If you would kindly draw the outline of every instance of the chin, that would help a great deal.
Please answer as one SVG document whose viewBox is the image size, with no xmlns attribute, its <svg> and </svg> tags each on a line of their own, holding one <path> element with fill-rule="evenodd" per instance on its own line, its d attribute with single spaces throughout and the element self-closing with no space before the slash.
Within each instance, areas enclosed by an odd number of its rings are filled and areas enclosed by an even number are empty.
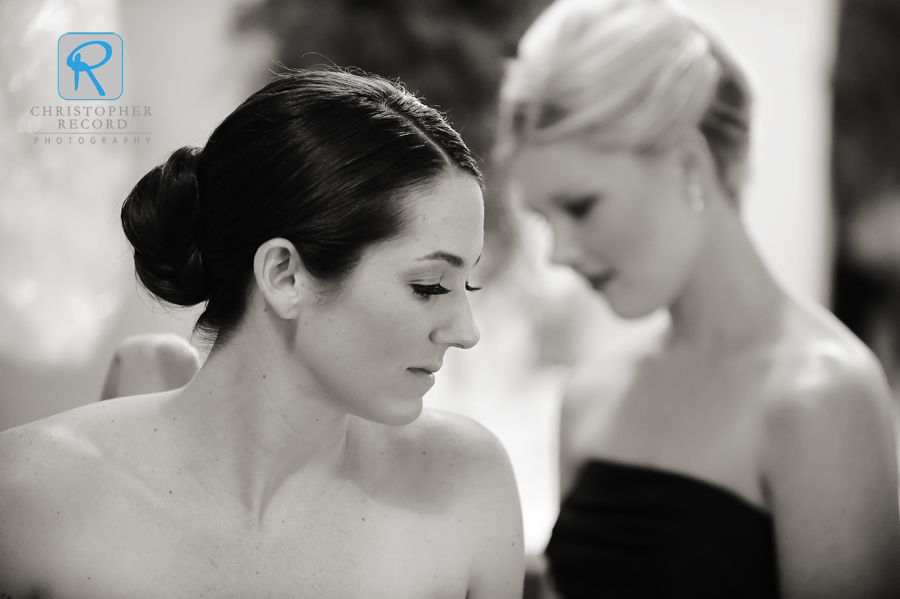
<svg viewBox="0 0 900 599">
<path fill-rule="evenodd" d="M 625 298 L 619 299 L 610 297 L 607 294 L 606 299 L 611 310 L 619 317 L 625 319 L 637 319 L 645 317 L 657 311 L 664 304 L 656 304 L 651 302 L 637 301 Z"/>
<path fill-rule="evenodd" d="M 404 426 L 412 423 L 421 415 L 423 408 L 423 400 L 421 395 L 416 397 L 399 397 L 386 398 L 378 404 L 379 410 L 364 414 L 359 414 L 359 416 L 371 421 L 390 426 Z"/>
</svg>

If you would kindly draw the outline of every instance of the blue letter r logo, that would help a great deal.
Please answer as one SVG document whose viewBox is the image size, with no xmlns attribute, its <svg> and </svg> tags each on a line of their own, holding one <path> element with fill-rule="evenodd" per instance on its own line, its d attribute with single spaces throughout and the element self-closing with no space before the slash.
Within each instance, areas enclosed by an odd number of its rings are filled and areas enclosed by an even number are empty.
<svg viewBox="0 0 900 599">
<path fill-rule="evenodd" d="M 65 100 L 114 100 L 122 95 L 122 40 L 116 33 L 67 33 L 60 37 L 58 44 L 58 83 L 59 95 Z M 84 80 L 84 73 L 90 81 Z"/>
</svg>

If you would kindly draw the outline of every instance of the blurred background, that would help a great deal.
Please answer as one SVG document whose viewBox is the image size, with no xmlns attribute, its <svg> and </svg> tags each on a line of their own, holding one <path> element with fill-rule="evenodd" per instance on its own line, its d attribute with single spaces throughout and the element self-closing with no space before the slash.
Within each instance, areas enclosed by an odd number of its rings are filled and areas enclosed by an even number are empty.
<svg viewBox="0 0 900 599">
<path fill-rule="evenodd" d="M 547 264 L 548 235 L 534 219 L 511 208 L 490 168 L 496 95 L 506 59 L 514 55 L 517 39 L 548 1 L 542 0 L 0 0 L 0 431 L 97 400 L 115 345 L 128 334 L 170 331 L 188 338 L 197 311 L 171 311 L 156 304 L 137 289 L 130 252 L 117 219 L 121 201 L 142 175 L 180 145 L 201 145 L 217 123 L 280 68 L 321 64 L 354 66 L 405 82 L 410 89 L 448 113 L 471 147 L 485 159 L 488 177 L 485 261 L 473 283 L 486 285 L 472 300 L 483 341 L 470 352 L 451 352 L 425 404 L 467 414 L 494 430 L 510 452 L 522 496 L 527 550 L 542 551 L 557 513 L 556 428 L 560 388 L 575 359 L 633 339 L 664 322 L 665 314 L 625 323 L 614 318 L 601 300 L 569 273 Z M 747 224 L 765 259 L 783 284 L 831 308 L 877 351 L 896 390 L 900 385 L 900 114 L 900 0 L 686 0 L 710 19 L 745 61 L 756 92 L 751 179 L 743 202 Z M 57 39 L 72 30 L 117 32 L 124 42 L 124 94 L 113 104 L 151 108 L 136 123 L 140 144 L 43 143 L 46 123 L 31 108 L 90 103 L 62 101 L 56 87 Z"/>
</svg>

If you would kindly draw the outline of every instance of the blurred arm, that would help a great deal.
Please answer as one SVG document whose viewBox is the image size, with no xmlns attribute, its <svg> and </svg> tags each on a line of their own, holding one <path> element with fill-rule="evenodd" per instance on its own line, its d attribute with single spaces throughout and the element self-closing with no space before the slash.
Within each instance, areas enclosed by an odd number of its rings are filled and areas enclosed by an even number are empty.
<svg viewBox="0 0 900 599">
<path fill-rule="evenodd" d="M 200 368 L 201 361 L 197 351 L 186 341 L 174 333 L 139 335 L 128 337 L 121 342 L 115 352 L 109 368 L 101 396 L 101 400 L 119 397 L 165 391 L 179 388 L 187 384 Z"/>
</svg>

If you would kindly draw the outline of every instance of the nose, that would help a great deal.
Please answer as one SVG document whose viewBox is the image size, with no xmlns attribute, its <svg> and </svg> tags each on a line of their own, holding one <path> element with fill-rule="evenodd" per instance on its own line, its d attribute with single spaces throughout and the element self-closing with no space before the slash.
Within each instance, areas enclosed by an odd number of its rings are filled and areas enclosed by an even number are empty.
<svg viewBox="0 0 900 599">
<path fill-rule="evenodd" d="M 458 301 L 454 302 L 452 310 L 445 322 L 431 333 L 431 339 L 434 343 L 452 346 L 467 350 L 477 344 L 480 338 L 480 333 L 474 319 L 468 298 L 462 295 Z"/>
</svg>

